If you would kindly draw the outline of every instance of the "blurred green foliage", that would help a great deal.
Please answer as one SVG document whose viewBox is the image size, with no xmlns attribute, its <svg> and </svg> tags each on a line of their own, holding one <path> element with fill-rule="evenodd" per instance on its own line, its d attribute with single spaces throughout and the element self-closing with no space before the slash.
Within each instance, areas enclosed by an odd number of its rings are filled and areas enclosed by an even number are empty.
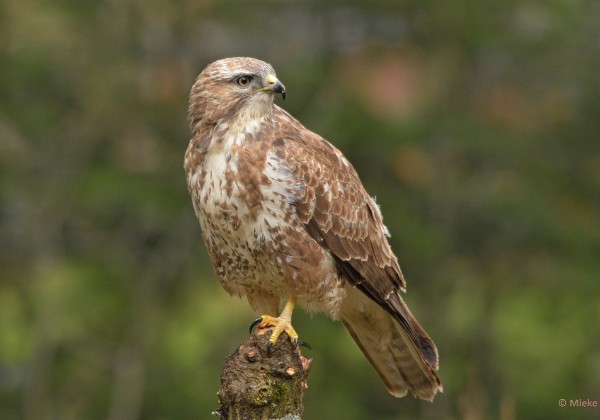
<svg viewBox="0 0 600 420">
<path fill-rule="evenodd" d="M 410 288 L 406 300 L 439 346 L 445 392 L 432 403 L 391 398 L 340 324 L 296 312 L 296 328 L 312 346 L 315 360 L 306 397 L 306 419 L 517 418 L 598 419 L 600 408 L 559 408 L 558 399 L 600 399 L 600 5 L 597 1 L 526 0 L 469 2 L 427 1 L 198 1 L 71 1 L 11 0 L 0 3 L 0 419 L 205 419 L 216 406 L 222 360 L 243 340 L 253 316 L 246 303 L 227 296 L 216 280 L 206 254 L 185 185 L 181 161 L 189 138 L 186 121 L 187 95 L 196 75 L 213 59 L 245 54 L 271 62 L 289 90 L 284 106 L 308 126 L 340 147 L 355 165 L 370 193 L 377 196 Z"/>
</svg>

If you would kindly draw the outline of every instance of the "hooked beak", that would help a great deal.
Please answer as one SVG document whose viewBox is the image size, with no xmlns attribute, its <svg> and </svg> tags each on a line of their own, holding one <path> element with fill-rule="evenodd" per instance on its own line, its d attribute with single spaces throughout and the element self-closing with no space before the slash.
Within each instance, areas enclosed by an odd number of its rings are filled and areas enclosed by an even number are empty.
<svg viewBox="0 0 600 420">
<path fill-rule="evenodd" d="M 269 75 L 268 74 L 267 79 L 268 86 L 267 86 L 261 90 L 269 91 L 280 94 L 282 95 L 282 99 L 285 100 L 286 93 L 285 86 L 273 75 Z"/>
</svg>

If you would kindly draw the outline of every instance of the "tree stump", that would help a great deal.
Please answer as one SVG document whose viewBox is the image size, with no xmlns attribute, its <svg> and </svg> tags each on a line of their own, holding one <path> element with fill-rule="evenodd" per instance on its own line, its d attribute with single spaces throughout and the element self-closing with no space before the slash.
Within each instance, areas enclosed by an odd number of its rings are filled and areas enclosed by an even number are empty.
<svg viewBox="0 0 600 420">
<path fill-rule="evenodd" d="M 259 329 L 232 354 L 226 358 L 221 378 L 221 387 L 218 393 L 220 407 L 214 414 L 219 415 L 222 420 L 248 420 L 261 419 L 298 420 L 302 418 L 304 406 L 303 401 L 304 391 L 307 387 L 307 377 L 313 360 L 301 355 L 299 348 L 294 348 L 287 335 L 283 333 L 267 353 L 267 344 L 272 328 Z"/>
</svg>

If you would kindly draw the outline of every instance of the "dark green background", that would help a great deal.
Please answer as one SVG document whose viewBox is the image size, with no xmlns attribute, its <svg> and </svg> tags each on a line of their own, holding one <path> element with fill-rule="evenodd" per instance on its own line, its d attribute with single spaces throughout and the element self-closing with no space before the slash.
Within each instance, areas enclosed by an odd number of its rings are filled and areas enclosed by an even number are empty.
<svg viewBox="0 0 600 420">
<path fill-rule="evenodd" d="M 381 206 L 393 245 L 408 281 L 407 302 L 438 345 L 445 391 L 432 403 L 392 398 L 343 328 L 323 316 L 310 318 L 298 311 L 294 320 L 301 337 L 312 345 L 313 368 L 306 396 L 306 419 L 551 419 L 599 418 L 600 408 L 559 408 L 558 399 L 600 398 L 600 2 L 592 0 L 424 1 L 179 1 L 144 0 L 78 1 L 11 0 L 0 2 L 0 419 L 205 419 L 216 406 L 222 360 L 245 338 L 253 315 L 245 302 L 227 296 L 212 273 L 185 185 L 182 161 L 189 137 L 186 119 L 188 92 L 197 74 L 212 60 L 240 54 L 270 61 L 289 92 L 283 107 L 343 150 Z"/>
</svg>

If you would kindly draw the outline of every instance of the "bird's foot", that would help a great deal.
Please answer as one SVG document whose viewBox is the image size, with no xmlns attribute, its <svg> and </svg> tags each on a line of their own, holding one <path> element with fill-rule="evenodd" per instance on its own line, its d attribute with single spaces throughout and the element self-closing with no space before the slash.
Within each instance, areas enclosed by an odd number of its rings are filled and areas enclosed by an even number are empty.
<svg viewBox="0 0 600 420">
<path fill-rule="evenodd" d="M 267 352 L 276 343 L 280 335 L 285 331 L 294 347 L 303 346 L 309 349 L 311 349 L 310 345 L 302 341 L 298 340 L 298 335 L 291 323 L 291 320 L 284 316 L 274 317 L 268 315 L 264 315 L 254 320 L 250 327 L 250 333 L 255 326 L 259 328 L 264 328 L 273 327 L 267 346 Z"/>
</svg>

